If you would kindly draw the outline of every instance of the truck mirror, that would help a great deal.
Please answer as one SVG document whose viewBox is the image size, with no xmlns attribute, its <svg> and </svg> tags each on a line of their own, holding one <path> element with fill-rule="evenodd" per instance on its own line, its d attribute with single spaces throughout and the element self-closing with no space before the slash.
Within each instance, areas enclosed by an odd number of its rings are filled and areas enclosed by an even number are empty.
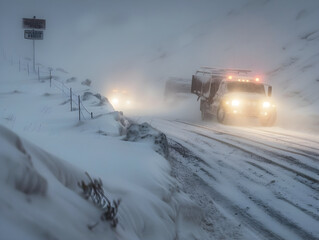
<svg viewBox="0 0 319 240">
<path fill-rule="evenodd" d="M 269 86 L 268 89 L 268 97 L 271 97 L 272 95 L 272 86 Z"/>
</svg>

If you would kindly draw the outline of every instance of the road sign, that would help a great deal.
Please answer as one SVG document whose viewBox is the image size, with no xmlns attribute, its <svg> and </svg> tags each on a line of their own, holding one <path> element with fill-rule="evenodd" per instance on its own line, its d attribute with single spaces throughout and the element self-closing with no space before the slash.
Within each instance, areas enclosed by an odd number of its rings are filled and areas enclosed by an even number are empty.
<svg viewBox="0 0 319 240">
<path fill-rule="evenodd" d="M 36 40 L 43 40 L 43 31 L 35 30 L 25 30 L 24 33 L 24 37 L 25 39 Z"/>
<path fill-rule="evenodd" d="M 45 29 L 46 27 L 46 20 L 44 19 L 28 18 L 23 18 L 23 28 L 32 29 Z"/>
<path fill-rule="evenodd" d="M 33 72 L 35 72 L 35 40 L 43 40 L 43 31 L 35 30 L 36 29 L 45 29 L 46 27 L 46 20 L 44 19 L 36 19 L 36 16 L 32 17 L 34 18 L 23 18 L 23 28 L 28 29 L 30 30 L 24 30 L 24 38 L 27 39 L 33 40 Z"/>
</svg>

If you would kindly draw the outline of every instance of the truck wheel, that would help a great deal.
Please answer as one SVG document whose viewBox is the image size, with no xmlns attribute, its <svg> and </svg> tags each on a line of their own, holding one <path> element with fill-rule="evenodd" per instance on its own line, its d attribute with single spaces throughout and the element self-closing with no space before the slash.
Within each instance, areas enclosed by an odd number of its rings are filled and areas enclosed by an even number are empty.
<svg viewBox="0 0 319 240">
<path fill-rule="evenodd" d="M 221 123 L 225 124 L 227 118 L 227 114 L 224 108 L 225 107 L 220 106 L 218 109 L 217 114 L 217 119 L 219 123 Z"/>
<path fill-rule="evenodd" d="M 270 116 L 265 117 L 261 117 L 260 120 L 261 125 L 265 127 L 269 127 L 273 126 L 276 120 L 276 113 L 275 111 L 272 113 L 268 115 Z"/>
</svg>

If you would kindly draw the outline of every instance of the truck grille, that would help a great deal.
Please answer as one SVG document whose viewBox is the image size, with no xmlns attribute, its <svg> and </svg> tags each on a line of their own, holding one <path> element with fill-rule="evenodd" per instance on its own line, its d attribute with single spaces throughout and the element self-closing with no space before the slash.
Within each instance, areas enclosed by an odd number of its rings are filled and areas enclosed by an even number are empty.
<svg viewBox="0 0 319 240">
<path fill-rule="evenodd" d="M 242 105 L 242 110 L 243 114 L 247 115 L 248 116 L 258 116 L 259 114 L 260 109 L 259 102 L 255 100 L 250 100 L 252 101 L 244 101 Z"/>
</svg>

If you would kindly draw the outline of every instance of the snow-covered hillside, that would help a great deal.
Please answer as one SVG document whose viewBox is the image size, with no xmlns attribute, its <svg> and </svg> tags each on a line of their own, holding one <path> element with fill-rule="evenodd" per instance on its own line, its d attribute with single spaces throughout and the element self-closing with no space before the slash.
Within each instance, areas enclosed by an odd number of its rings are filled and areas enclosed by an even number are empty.
<svg viewBox="0 0 319 240">
<path fill-rule="evenodd" d="M 26 142 L 9 130 L 1 126 L 0 129 L 1 163 L 1 178 L 0 182 L 1 190 L 1 202 L 0 207 L 1 211 L 0 220 L 0 225 L 1 239 L 55 239 L 60 238 L 69 239 L 73 238 L 84 239 L 106 235 L 110 238 L 116 239 L 114 233 L 108 230 L 103 232 L 90 232 L 86 225 L 95 222 L 99 217 L 99 210 L 92 204 L 81 197 L 77 188 L 77 182 L 85 178 L 83 172 L 78 169 L 31 144 Z M 104 228 L 108 228 L 107 224 Z"/>
<path fill-rule="evenodd" d="M 192 206 L 191 200 L 177 192 L 177 185 L 170 176 L 170 167 L 159 144 L 161 138 L 155 137 L 161 134 L 147 126 L 141 131 L 130 129 L 130 134 L 125 140 L 127 122 L 120 113 L 115 112 L 106 98 L 101 105 L 101 97 L 94 93 L 86 94 L 90 97 L 85 100 L 85 92 L 90 92 L 89 87 L 75 81 L 66 81 L 71 78 L 62 74 L 52 82 L 50 89 L 48 78 L 39 82 L 36 75 L 27 76 L 25 72 L 19 73 L 16 67 L 2 61 L 0 75 L 1 90 L 0 94 L 1 154 L 0 160 L 1 178 L 0 182 L 3 193 L 1 197 L 1 230 L 0 238 L 9 239 L 42 239 L 46 238 L 73 239 L 101 239 L 107 237 L 115 239 L 173 239 L 185 223 L 192 222 L 192 230 L 185 235 L 196 234 L 197 223 L 182 217 L 180 206 Z M 86 227 L 98 221 L 101 213 L 92 203 L 83 199 L 76 183 L 81 180 L 86 181 L 85 170 L 94 178 L 101 178 L 107 196 L 111 199 L 121 199 L 118 215 L 119 223 L 116 229 L 112 230 L 104 221 L 91 231 Z M 60 89 L 56 80 L 61 81 L 80 95 L 87 110 L 94 112 L 94 119 L 87 118 L 79 122 L 77 109 L 71 112 L 68 97 Z M 158 143 L 154 146 L 156 138 Z"/>
</svg>

